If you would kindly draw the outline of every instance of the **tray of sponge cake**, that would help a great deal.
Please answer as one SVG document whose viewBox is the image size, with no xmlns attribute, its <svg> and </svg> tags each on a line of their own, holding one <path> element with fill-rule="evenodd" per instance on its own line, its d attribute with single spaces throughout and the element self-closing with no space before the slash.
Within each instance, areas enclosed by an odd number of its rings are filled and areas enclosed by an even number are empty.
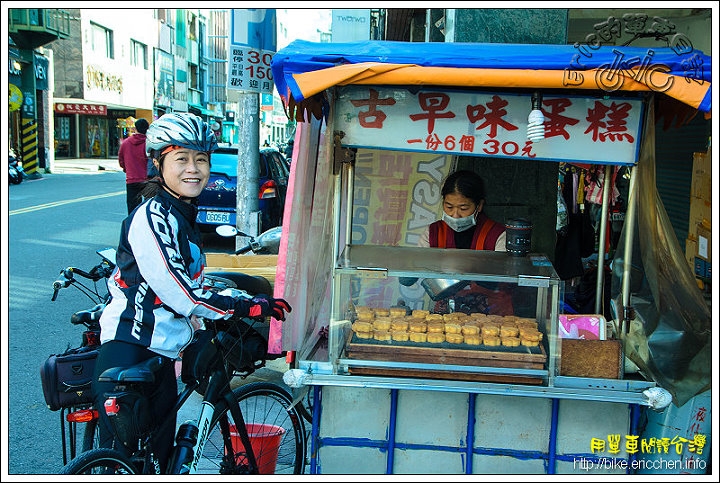
<svg viewBox="0 0 720 483">
<path fill-rule="evenodd" d="M 376 308 L 356 305 L 346 351 L 348 359 L 418 363 L 499 367 L 526 369 L 544 369 L 547 358 L 542 342 L 544 337 L 535 319 L 521 317 L 462 313 L 438 314 L 423 310 L 409 310 L 404 307 Z"/>
</svg>

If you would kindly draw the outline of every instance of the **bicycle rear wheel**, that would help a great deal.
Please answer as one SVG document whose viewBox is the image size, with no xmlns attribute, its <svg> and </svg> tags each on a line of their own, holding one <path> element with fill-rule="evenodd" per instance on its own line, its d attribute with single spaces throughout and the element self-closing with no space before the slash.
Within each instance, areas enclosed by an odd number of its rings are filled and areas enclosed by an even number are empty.
<svg viewBox="0 0 720 483">
<path fill-rule="evenodd" d="M 62 468 L 59 474 L 74 475 L 86 474 L 91 475 L 128 475 L 137 474 L 137 471 L 132 462 L 125 455 L 118 451 L 110 448 L 98 448 L 82 453 Z"/>
<path fill-rule="evenodd" d="M 92 420 L 84 424 L 84 428 L 83 443 L 82 447 L 81 452 L 86 452 L 92 449 L 99 447 L 99 431 L 98 427 L 97 420 Z"/>
<path fill-rule="evenodd" d="M 267 382 L 256 382 L 237 387 L 233 392 L 242 412 L 247 427 L 263 430 L 273 435 L 256 437 L 253 448 L 261 474 L 303 474 L 306 454 L 306 437 L 303 419 L 299 414 L 289 393 L 279 385 Z M 216 410 L 208 440 L 204 446 L 198 467 L 198 473 L 243 473 L 244 451 L 241 444 L 233 445 L 235 462 L 241 466 L 235 466 L 232 461 L 223 463 L 225 455 L 224 441 L 219 420 L 226 417 L 232 428 L 235 424 L 228 408 L 223 406 Z"/>
</svg>

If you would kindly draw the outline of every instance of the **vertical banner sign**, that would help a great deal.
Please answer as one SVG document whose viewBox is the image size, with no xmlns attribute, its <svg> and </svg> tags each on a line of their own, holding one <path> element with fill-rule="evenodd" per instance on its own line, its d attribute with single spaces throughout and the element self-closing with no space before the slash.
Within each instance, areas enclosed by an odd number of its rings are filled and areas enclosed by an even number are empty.
<svg viewBox="0 0 720 483">
<path fill-rule="evenodd" d="M 227 89 L 272 94 L 274 85 L 270 66 L 272 58 L 276 51 L 276 18 L 275 9 L 232 9 L 231 13 L 230 46 L 228 83 Z"/>
<path fill-rule="evenodd" d="M 356 150 L 351 243 L 355 245 L 417 246 L 418 241 L 428 225 L 442 217 L 442 184 L 447 175 L 454 170 L 453 155 L 429 152 L 425 153 L 361 148 Z M 392 277 L 381 280 L 368 278 L 367 285 L 357 292 L 363 296 L 356 302 L 360 305 L 381 306 L 384 300 L 403 300 L 408 308 L 422 309 L 426 295 L 419 282 L 409 286 L 399 285 Z M 367 282 L 360 280 L 360 285 Z"/>
</svg>

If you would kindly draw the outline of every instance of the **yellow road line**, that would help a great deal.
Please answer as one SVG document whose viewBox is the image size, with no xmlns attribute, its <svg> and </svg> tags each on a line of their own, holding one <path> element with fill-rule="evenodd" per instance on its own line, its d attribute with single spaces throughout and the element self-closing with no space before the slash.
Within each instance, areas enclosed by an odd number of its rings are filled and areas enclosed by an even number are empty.
<svg viewBox="0 0 720 483">
<path fill-rule="evenodd" d="M 74 203 L 121 195 L 125 194 L 124 190 L 115 192 L 99 195 L 85 197 L 48 203 L 10 211 L 9 214 L 10 216 L 18 214 L 22 214 L 40 210 Z"/>
</svg>

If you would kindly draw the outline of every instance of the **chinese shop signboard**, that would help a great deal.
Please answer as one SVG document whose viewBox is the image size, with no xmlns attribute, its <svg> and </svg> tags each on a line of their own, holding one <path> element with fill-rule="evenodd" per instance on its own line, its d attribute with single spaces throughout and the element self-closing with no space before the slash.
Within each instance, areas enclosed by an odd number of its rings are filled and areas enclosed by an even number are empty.
<svg viewBox="0 0 720 483">
<path fill-rule="evenodd" d="M 635 98 L 582 97 L 567 95 L 543 95 L 541 110 L 545 117 L 545 139 L 532 143 L 527 137 L 527 120 L 531 107 L 531 95 L 525 94 L 420 89 L 411 91 L 403 88 L 380 86 L 347 86 L 339 88 L 334 117 L 336 130 L 344 132 L 343 145 L 354 147 L 392 149 L 453 154 L 601 164 L 635 165 L 639 152 L 643 106 L 642 100 Z"/>
<path fill-rule="evenodd" d="M 59 114 L 81 114 L 90 115 L 107 116 L 107 105 L 82 104 L 78 103 L 73 104 L 55 103 L 55 112 Z"/>
</svg>

